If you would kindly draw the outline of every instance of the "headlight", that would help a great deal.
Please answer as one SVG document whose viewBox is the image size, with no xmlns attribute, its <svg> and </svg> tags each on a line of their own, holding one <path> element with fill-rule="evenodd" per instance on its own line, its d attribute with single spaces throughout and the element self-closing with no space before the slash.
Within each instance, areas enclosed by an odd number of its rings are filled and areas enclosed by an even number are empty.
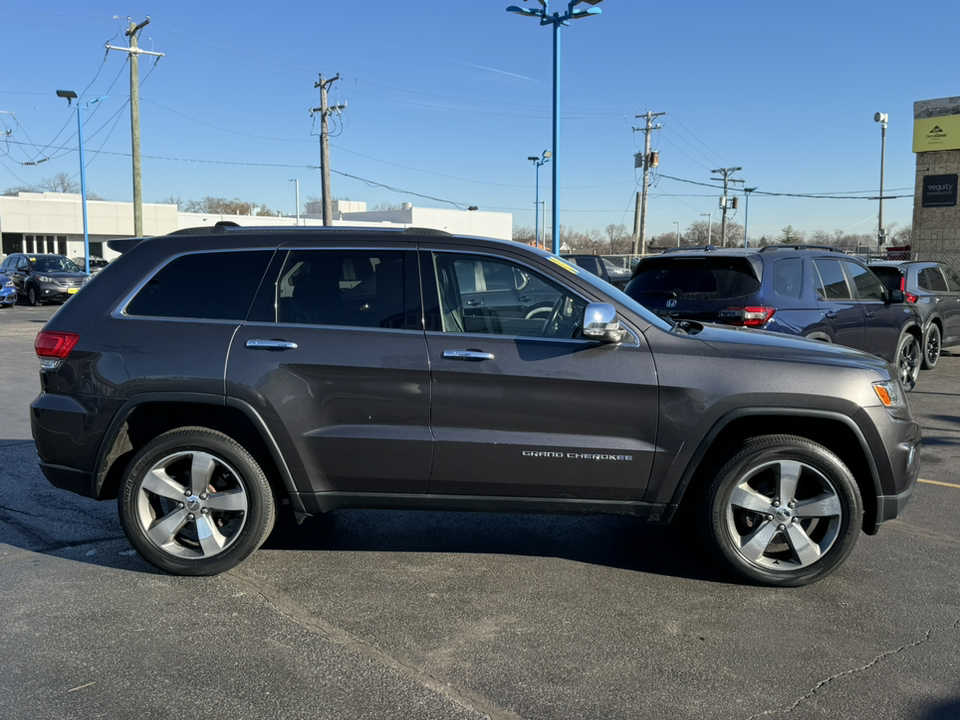
<svg viewBox="0 0 960 720">
<path fill-rule="evenodd" d="M 4 285 L 4 287 L 8 288 L 12 288 L 13 286 L 13 282 L 12 280 L 8 280 Z"/>
<path fill-rule="evenodd" d="M 40 282 L 46 282 L 44 283 L 53 282 L 53 278 L 46 276 L 42 276 L 42 275 L 37 278 Z"/>
<path fill-rule="evenodd" d="M 885 407 L 891 410 L 905 408 L 906 404 L 905 397 L 899 381 L 895 380 L 890 380 L 886 381 L 878 381 L 873 383 L 873 387 L 878 398 Z"/>
</svg>

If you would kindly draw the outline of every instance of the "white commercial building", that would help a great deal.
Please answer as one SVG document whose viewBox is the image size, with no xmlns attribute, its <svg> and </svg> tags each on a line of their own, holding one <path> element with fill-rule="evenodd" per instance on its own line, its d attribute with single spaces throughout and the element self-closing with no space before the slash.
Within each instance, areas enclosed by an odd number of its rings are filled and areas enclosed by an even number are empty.
<svg viewBox="0 0 960 720">
<path fill-rule="evenodd" d="M 0 197 L 0 256 L 16 252 L 63 254 L 71 258 L 84 256 L 82 199 L 79 194 L 21 192 L 14 195 Z M 446 231 L 455 234 L 512 239 L 512 214 L 504 213 L 416 207 L 404 202 L 399 209 L 368 211 L 364 202 L 334 201 L 332 224 L 338 226 L 381 228 L 398 227 L 422 227 Z M 299 220 L 295 217 L 216 215 L 179 212 L 176 205 L 143 203 L 143 231 L 145 236 L 163 235 L 185 228 L 213 225 L 221 221 L 234 222 L 242 226 L 285 227 L 295 226 Z M 105 246 L 109 240 L 132 237 L 134 224 L 132 203 L 87 200 L 87 232 L 91 255 L 111 259 L 116 255 Z M 322 215 L 309 212 L 299 218 L 300 225 L 322 226 Z M 320 210 L 312 203 L 307 205 L 309 211 Z"/>
</svg>

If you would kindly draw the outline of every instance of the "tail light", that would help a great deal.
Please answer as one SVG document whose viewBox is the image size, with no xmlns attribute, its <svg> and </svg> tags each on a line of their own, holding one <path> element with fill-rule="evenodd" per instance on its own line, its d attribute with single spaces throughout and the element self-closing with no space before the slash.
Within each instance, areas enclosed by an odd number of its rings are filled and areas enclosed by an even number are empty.
<svg viewBox="0 0 960 720">
<path fill-rule="evenodd" d="M 900 285 L 900 289 L 904 294 L 904 298 L 906 302 L 911 303 L 917 303 L 919 298 L 916 294 L 908 293 L 905 286 L 906 282 L 905 276 L 901 276 Z"/>
<path fill-rule="evenodd" d="M 766 324 L 772 317 L 777 309 L 772 307 L 758 306 L 747 306 L 742 308 L 734 307 L 728 308 L 728 311 L 733 313 L 732 317 L 724 313 L 725 318 L 731 324 L 738 326 L 753 327 L 760 327 Z"/>
<path fill-rule="evenodd" d="M 41 369 L 49 370 L 58 368 L 67 357 L 81 337 L 77 333 L 65 332 L 41 331 L 37 336 L 35 343 L 35 351 L 40 361 Z"/>
</svg>

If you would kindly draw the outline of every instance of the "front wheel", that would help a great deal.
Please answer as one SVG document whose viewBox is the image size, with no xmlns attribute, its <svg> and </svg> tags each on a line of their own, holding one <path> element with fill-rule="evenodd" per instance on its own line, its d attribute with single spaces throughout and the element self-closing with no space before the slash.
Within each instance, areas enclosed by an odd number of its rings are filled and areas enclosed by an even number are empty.
<svg viewBox="0 0 960 720">
<path fill-rule="evenodd" d="M 923 344 L 922 365 L 923 369 L 933 369 L 936 365 L 939 359 L 941 351 L 941 333 L 938 325 L 932 322 L 927 331 Z"/>
<path fill-rule="evenodd" d="M 909 391 L 914 388 L 919 374 L 921 362 L 921 352 L 919 340 L 912 333 L 906 332 L 899 341 L 896 354 L 896 363 L 898 375 L 901 383 L 905 390 Z"/>
<path fill-rule="evenodd" d="M 275 522 L 276 505 L 270 484 L 257 462 L 240 444 L 224 434 L 202 427 L 184 427 L 161 434 L 142 448 L 132 460 L 123 479 L 119 499 L 119 512 L 122 525 L 131 543 L 142 557 L 160 569 L 179 575 L 213 575 L 229 570 L 244 560 L 265 541 Z"/>
<path fill-rule="evenodd" d="M 839 458 L 821 445 L 801 437 L 785 435 L 767 435 L 746 440 L 716 475 L 704 500 L 703 528 L 708 544 L 730 569 L 746 579 L 764 585 L 786 587 L 806 585 L 824 577 L 837 568 L 853 550 L 859 534 L 863 512 L 860 494 L 851 473 Z"/>
<path fill-rule="evenodd" d="M 29 285 L 27 289 L 27 303 L 31 306 L 36 306 L 40 303 L 40 299 L 39 294 L 37 288 L 33 285 Z"/>
</svg>

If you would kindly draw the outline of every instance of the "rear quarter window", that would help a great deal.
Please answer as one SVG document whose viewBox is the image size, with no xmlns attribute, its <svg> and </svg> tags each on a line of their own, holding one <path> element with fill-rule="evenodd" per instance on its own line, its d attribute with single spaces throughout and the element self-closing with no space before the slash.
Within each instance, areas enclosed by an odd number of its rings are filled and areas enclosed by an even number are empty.
<svg viewBox="0 0 960 720">
<path fill-rule="evenodd" d="M 125 311 L 127 315 L 140 316 L 241 320 L 245 318 L 273 253 L 271 250 L 195 253 L 175 258 L 149 279 L 127 306 Z"/>
</svg>

